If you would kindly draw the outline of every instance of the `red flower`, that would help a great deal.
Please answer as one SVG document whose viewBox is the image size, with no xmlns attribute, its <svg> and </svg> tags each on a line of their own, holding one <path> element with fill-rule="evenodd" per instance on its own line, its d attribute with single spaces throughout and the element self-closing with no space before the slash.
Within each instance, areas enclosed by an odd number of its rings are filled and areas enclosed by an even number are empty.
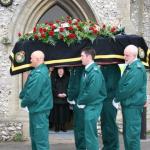
<svg viewBox="0 0 150 150">
<path fill-rule="evenodd" d="M 61 27 L 59 30 L 61 31 L 59 32 L 63 32 L 64 30 L 65 29 Z"/>
<path fill-rule="evenodd" d="M 54 36 L 54 31 L 49 31 L 49 36 Z"/>
<path fill-rule="evenodd" d="M 48 23 L 48 21 L 45 21 L 46 26 Z"/>
<path fill-rule="evenodd" d="M 33 31 L 35 34 L 36 30 L 36 27 L 34 27 Z"/>
<path fill-rule="evenodd" d="M 51 26 L 52 31 L 53 30 L 57 27 L 53 24 L 52 26 Z"/>
<path fill-rule="evenodd" d="M 49 22 L 51 23 L 48 23 L 49 26 L 53 26 L 53 23 Z"/>
<path fill-rule="evenodd" d="M 98 32 L 98 30 L 94 29 L 93 30 L 93 34 L 97 34 Z"/>
<path fill-rule="evenodd" d="M 64 36 L 60 34 L 59 37 L 60 40 L 64 40 Z"/>
<path fill-rule="evenodd" d="M 19 38 L 21 35 L 21 33 L 19 31 L 18 34 Z"/>
<path fill-rule="evenodd" d="M 46 38 L 46 34 L 44 33 L 42 33 L 41 36 L 42 38 Z"/>
<path fill-rule="evenodd" d="M 112 27 L 110 31 L 113 33 L 116 32 L 116 27 Z"/>
<path fill-rule="evenodd" d="M 94 28 L 92 27 L 90 27 L 89 30 L 94 30 Z"/>
<path fill-rule="evenodd" d="M 39 28 L 39 32 L 42 33 L 43 33 L 43 28 Z"/>
<path fill-rule="evenodd" d="M 39 39 L 38 35 L 35 34 L 34 37 L 34 39 L 38 40 Z"/>
<path fill-rule="evenodd" d="M 81 27 L 79 26 L 77 26 L 78 30 L 81 30 Z"/>
<path fill-rule="evenodd" d="M 102 26 L 102 29 L 105 29 L 106 27 L 106 25 L 104 23 Z"/>
<path fill-rule="evenodd" d="M 47 29 L 45 28 L 43 28 L 43 32 L 47 32 Z"/>
<path fill-rule="evenodd" d="M 72 39 L 76 38 L 76 34 L 71 33 L 67 36 L 71 39 Z"/>
<path fill-rule="evenodd" d="M 69 29 L 67 30 L 72 31 L 73 29 L 73 27 L 71 26 L 67 28 Z"/>
<path fill-rule="evenodd" d="M 77 26 L 78 24 L 78 22 L 73 23 Z"/>
<path fill-rule="evenodd" d="M 77 22 L 80 22 L 81 21 L 78 17 L 77 20 Z"/>
<path fill-rule="evenodd" d="M 71 19 L 71 17 L 69 16 L 65 17 L 68 19 Z"/>
<path fill-rule="evenodd" d="M 70 20 L 66 21 L 70 24 L 72 24 L 72 20 Z"/>
<path fill-rule="evenodd" d="M 56 23 L 60 23 L 60 20 L 56 20 Z"/>
</svg>

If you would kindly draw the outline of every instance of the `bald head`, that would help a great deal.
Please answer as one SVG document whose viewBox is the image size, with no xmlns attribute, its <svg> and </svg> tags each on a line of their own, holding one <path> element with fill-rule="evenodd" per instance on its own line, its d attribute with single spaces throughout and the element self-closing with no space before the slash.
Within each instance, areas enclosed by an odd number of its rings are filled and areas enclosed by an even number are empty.
<svg viewBox="0 0 150 150">
<path fill-rule="evenodd" d="M 130 64 L 136 59 L 137 59 L 138 52 L 138 48 L 136 46 L 132 45 L 128 45 L 125 49 L 124 52 L 124 56 L 125 62 L 126 64 Z"/>
<path fill-rule="evenodd" d="M 45 56 L 43 52 L 39 50 L 35 51 L 31 54 L 31 66 L 34 67 L 38 67 L 39 65 L 44 63 L 44 58 Z"/>
</svg>

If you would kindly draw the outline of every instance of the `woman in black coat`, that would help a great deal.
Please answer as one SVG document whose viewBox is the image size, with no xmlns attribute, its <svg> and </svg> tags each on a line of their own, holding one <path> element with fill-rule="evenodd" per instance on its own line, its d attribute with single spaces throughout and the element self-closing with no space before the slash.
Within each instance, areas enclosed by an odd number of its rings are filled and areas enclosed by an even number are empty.
<svg viewBox="0 0 150 150">
<path fill-rule="evenodd" d="M 52 85 L 54 101 L 53 118 L 53 122 L 55 131 L 60 131 L 58 130 L 66 131 L 65 125 L 69 120 L 70 115 L 69 104 L 67 102 L 67 91 L 69 79 L 69 75 L 68 77 L 67 73 L 64 68 L 57 68 L 57 72 L 55 78 L 53 78 Z"/>
</svg>

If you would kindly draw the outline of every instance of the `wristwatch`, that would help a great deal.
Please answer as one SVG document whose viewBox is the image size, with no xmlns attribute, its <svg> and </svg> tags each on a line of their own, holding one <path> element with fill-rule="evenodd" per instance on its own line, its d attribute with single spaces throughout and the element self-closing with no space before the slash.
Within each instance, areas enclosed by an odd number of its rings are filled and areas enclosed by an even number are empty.
<svg viewBox="0 0 150 150">
<path fill-rule="evenodd" d="M 13 2 L 13 0 L 0 0 L 0 4 L 3 6 L 7 7 L 10 6 Z"/>
</svg>

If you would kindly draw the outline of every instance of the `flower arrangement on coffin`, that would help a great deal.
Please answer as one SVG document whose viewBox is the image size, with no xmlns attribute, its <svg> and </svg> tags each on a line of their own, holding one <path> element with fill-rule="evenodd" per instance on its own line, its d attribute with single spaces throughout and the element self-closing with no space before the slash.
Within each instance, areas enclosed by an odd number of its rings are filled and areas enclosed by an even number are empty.
<svg viewBox="0 0 150 150">
<path fill-rule="evenodd" d="M 108 37 L 113 37 L 118 34 L 123 33 L 124 33 L 124 28 L 105 24 L 99 25 L 92 21 L 91 20 L 87 21 L 83 21 L 79 19 L 73 19 L 69 16 L 65 17 L 67 18 L 63 18 L 60 20 L 56 20 L 54 23 L 48 22 L 40 24 L 38 24 L 34 27 L 32 32 L 24 34 L 18 33 L 19 39 L 20 40 L 39 40 L 45 43 L 51 44 L 54 45 L 60 40 L 61 40 L 69 45 L 76 42 L 80 42 L 82 40 L 87 39 L 93 42 L 96 38 L 97 36 Z"/>
</svg>

